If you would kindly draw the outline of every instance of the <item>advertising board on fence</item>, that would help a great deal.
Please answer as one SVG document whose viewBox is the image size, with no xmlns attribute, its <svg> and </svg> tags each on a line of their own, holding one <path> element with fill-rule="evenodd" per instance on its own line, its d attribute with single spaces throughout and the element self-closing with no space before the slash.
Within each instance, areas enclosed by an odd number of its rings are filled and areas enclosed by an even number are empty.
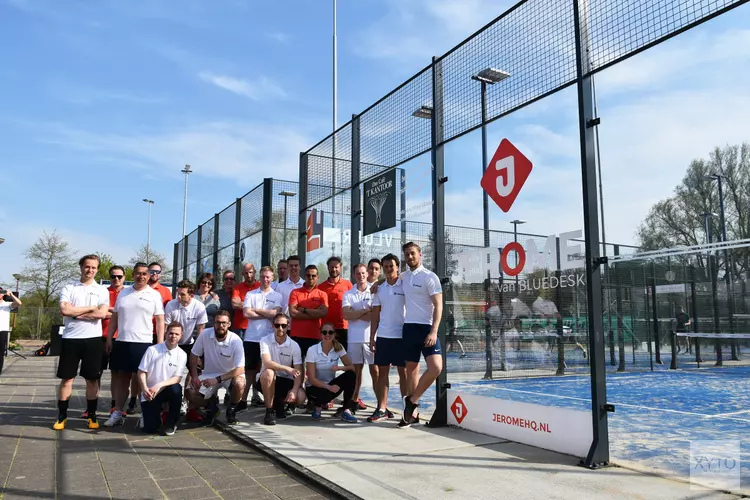
<svg viewBox="0 0 750 500">
<path fill-rule="evenodd" d="M 591 412 L 533 404 L 475 395 L 448 389 L 448 424 L 468 430 L 582 458 L 587 455 L 593 439 Z"/>
<path fill-rule="evenodd" d="M 396 170 L 392 169 L 364 183 L 364 205 L 363 236 L 395 227 L 396 223 Z"/>
</svg>

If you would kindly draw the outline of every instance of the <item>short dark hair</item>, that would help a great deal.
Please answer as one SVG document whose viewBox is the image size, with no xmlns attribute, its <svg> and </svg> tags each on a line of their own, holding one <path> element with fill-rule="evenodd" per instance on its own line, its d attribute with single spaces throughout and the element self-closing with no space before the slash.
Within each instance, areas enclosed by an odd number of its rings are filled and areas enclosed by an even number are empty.
<svg viewBox="0 0 750 500">
<path fill-rule="evenodd" d="M 311 265 L 306 266 L 304 270 L 306 272 L 310 270 L 316 270 L 316 272 L 318 271 L 317 266 L 313 264 L 309 264 Z"/>
<path fill-rule="evenodd" d="M 226 275 L 230 273 L 234 275 L 235 273 L 235 271 L 231 269 L 226 269 L 222 274 L 222 278 L 225 279 Z"/>
<path fill-rule="evenodd" d="M 144 268 L 148 269 L 149 266 L 146 263 L 142 262 L 137 262 L 133 267 L 133 269 L 134 273 L 136 269 L 140 268 Z"/>
<path fill-rule="evenodd" d="M 289 262 L 295 260 L 293 261 L 301 262 L 301 260 L 299 256 L 297 255 L 292 255 L 288 257 L 287 258 L 286 260 L 288 264 Z"/>
<path fill-rule="evenodd" d="M 400 262 L 399 258 L 395 255 L 391 253 L 390 253 L 381 258 L 381 262 L 383 262 L 387 260 L 394 262 L 396 267 L 398 268 L 400 266 Z"/>
<path fill-rule="evenodd" d="M 93 260 L 97 261 L 97 268 L 101 262 L 99 256 L 94 254 L 87 254 L 89 255 L 84 255 L 79 261 L 79 267 L 83 265 L 86 260 Z"/>
<path fill-rule="evenodd" d="M 184 288 L 186 288 L 191 295 L 195 293 L 196 287 L 195 283 L 189 280 L 181 280 L 177 285 L 177 289 Z"/>
<path fill-rule="evenodd" d="M 119 270 L 123 272 L 123 274 L 126 274 L 126 272 L 123 266 L 117 265 L 113 265 L 109 270 L 110 274 L 113 270 Z"/>
<path fill-rule="evenodd" d="M 332 262 L 336 262 L 340 264 L 342 263 L 342 261 L 340 257 L 336 256 L 332 256 L 327 259 L 326 264 L 327 268 L 331 263 Z"/>
<path fill-rule="evenodd" d="M 373 258 L 369 260 L 367 264 L 368 268 L 372 263 L 377 263 L 377 264 L 382 266 L 382 263 L 380 259 L 376 258 Z"/>
<path fill-rule="evenodd" d="M 279 261 L 278 259 L 277 266 L 283 263 L 285 264 L 287 263 L 287 259 L 280 259 Z"/>
<path fill-rule="evenodd" d="M 402 246 L 402 251 L 406 251 L 408 248 L 412 247 L 416 247 L 419 252 L 421 253 L 421 249 L 419 245 L 412 241 L 409 241 Z"/>
<path fill-rule="evenodd" d="M 367 270 L 367 265 L 366 265 L 363 263 L 359 263 L 355 265 L 354 265 L 352 269 L 352 273 L 354 273 L 357 269 L 361 267 L 365 269 L 366 272 Z"/>
<path fill-rule="evenodd" d="M 153 261 L 155 262 L 151 262 L 148 266 L 149 268 L 154 266 L 158 266 L 158 267 L 162 268 L 162 266 L 159 262 Z"/>
<path fill-rule="evenodd" d="M 168 325 L 167 325 L 165 329 L 165 333 L 168 333 L 171 328 L 179 327 L 181 331 L 181 333 L 184 333 L 184 329 L 182 324 L 177 321 L 173 321 Z"/>
<path fill-rule="evenodd" d="M 216 312 L 214 316 L 214 319 L 218 318 L 220 316 L 224 316 L 226 317 L 230 320 L 230 324 L 231 322 L 232 317 L 230 312 L 226 310 L 220 310 Z"/>
<path fill-rule="evenodd" d="M 273 324 L 278 318 L 282 318 L 287 320 L 287 325 L 290 321 L 290 318 L 286 314 L 282 312 L 279 312 L 275 314 L 272 320 Z"/>
</svg>

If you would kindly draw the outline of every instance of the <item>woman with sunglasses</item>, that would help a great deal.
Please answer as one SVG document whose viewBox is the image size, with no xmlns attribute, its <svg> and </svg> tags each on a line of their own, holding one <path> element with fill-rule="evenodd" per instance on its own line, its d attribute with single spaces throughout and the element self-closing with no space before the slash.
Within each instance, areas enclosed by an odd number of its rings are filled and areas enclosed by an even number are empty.
<svg viewBox="0 0 750 500">
<path fill-rule="evenodd" d="M 213 274 L 206 272 L 199 277 L 199 286 L 195 296 L 205 307 L 208 318 L 208 325 L 214 324 L 213 323 L 216 312 L 218 312 L 220 304 L 220 300 L 217 294 L 213 292 L 215 285 L 214 277 Z"/>
<path fill-rule="evenodd" d="M 336 331 L 332 323 L 324 323 L 321 328 L 321 342 L 309 348 L 306 359 L 306 366 L 308 382 L 307 393 L 309 400 L 315 405 L 312 416 L 315 419 L 321 419 L 322 407 L 343 392 L 343 400 L 345 405 L 350 404 L 353 396 L 356 383 L 356 376 L 351 359 L 344 348 L 335 338 Z M 342 420 L 349 423 L 357 423 L 357 419 L 346 405 L 340 412 Z M 344 372 L 337 376 L 335 372 Z"/>
</svg>

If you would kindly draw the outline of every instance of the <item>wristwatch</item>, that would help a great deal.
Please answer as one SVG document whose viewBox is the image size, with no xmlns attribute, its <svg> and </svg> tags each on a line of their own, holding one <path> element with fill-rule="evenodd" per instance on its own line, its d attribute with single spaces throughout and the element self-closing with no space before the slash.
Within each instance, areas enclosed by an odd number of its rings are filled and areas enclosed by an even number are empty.
<svg viewBox="0 0 750 500">
<path fill-rule="evenodd" d="M 216 378 L 219 384 L 220 383 L 222 382 L 222 378 L 221 376 L 217 376 Z"/>
</svg>

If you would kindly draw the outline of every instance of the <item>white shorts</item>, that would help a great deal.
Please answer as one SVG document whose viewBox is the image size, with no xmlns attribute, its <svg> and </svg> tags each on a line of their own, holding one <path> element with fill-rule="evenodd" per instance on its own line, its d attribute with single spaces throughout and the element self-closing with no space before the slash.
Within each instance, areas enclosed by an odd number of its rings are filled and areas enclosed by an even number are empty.
<svg viewBox="0 0 750 500">
<path fill-rule="evenodd" d="M 223 388 L 228 390 L 232 381 L 231 379 L 229 380 L 225 380 L 213 386 L 209 387 L 200 386 L 199 392 L 205 399 L 209 399 L 218 394 L 219 389 Z M 202 381 L 210 378 L 215 378 L 215 376 L 201 376 L 198 378 Z M 244 374 L 240 375 L 244 378 L 245 376 Z"/>
<path fill-rule="evenodd" d="M 368 341 L 364 343 L 360 342 L 348 342 L 348 353 L 350 356 L 353 364 L 374 364 L 374 353 L 370 349 Z"/>
</svg>

